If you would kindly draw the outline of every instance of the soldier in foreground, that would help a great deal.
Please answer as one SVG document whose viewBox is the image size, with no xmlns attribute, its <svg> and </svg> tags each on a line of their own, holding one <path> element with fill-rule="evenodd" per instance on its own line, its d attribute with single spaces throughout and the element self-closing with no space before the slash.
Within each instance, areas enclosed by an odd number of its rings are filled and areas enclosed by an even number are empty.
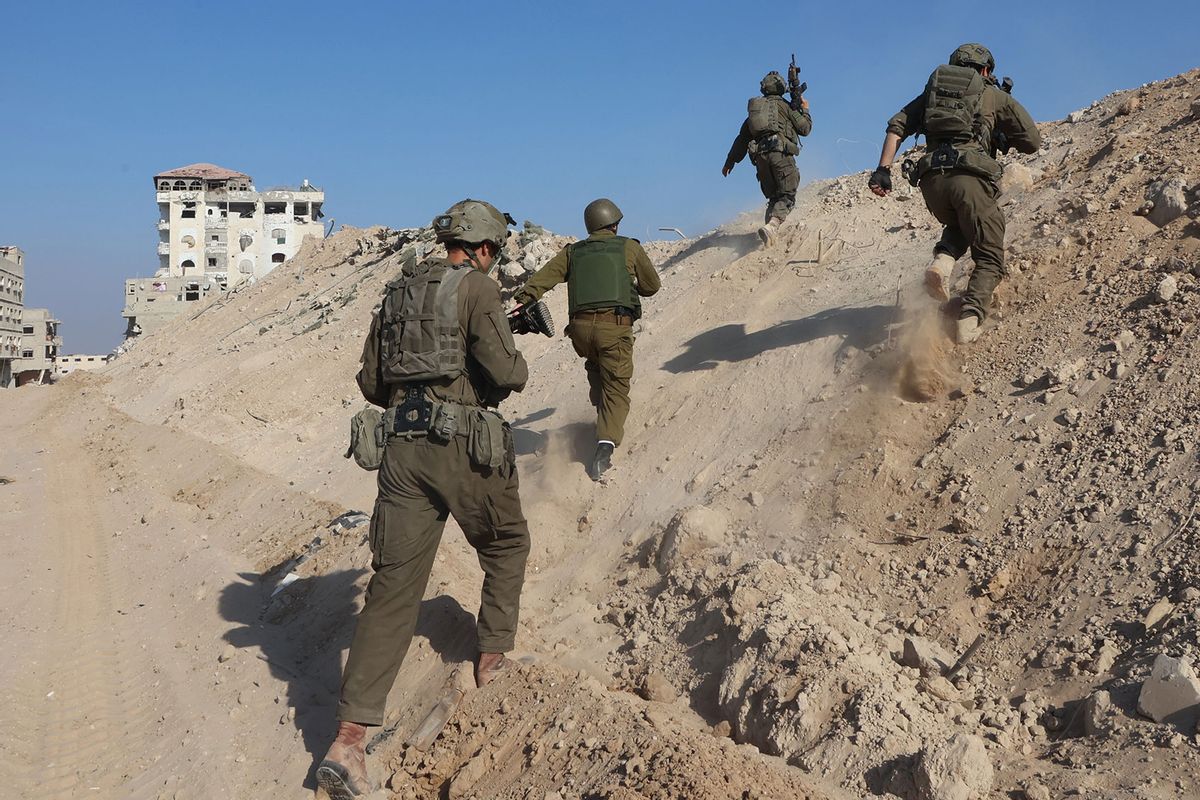
<svg viewBox="0 0 1200 800">
<path fill-rule="evenodd" d="M 587 473 L 596 482 L 610 466 L 614 448 L 620 445 L 630 407 L 629 393 L 633 369 L 633 322 L 642 316 L 640 298 L 655 294 L 662 285 L 657 272 L 638 240 L 616 235 L 623 214 L 611 200 L 601 198 L 587 205 L 583 215 L 589 238 L 566 246 L 527 281 L 514 297 L 521 305 L 537 301 L 543 294 L 564 281 L 568 284 L 569 323 L 566 330 L 578 355 L 585 359 L 591 401 L 597 412 L 597 445 Z"/>
<path fill-rule="evenodd" d="M 782 97 L 787 89 L 780 73 L 771 71 L 760 82 L 761 96 L 748 100 L 748 115 L 731 147 L 722 170 L 722 176 L 728 176 L 736 164 L 749 154 L 751 162 L 756 168 L 761 190 L 767 201 L 765 224 L 758 229 L 758 234 L 764 245 L 770 247 L 775 243 L 778 231 L 794 207 L 800 176 L 794 159 L 800 150 L 799 137 L 810 135 L 812 127 L 808 101 L 802 96 L 803 89 L 793 81 L 791 103 Z"/>
<path fill-rule="evenodd" d="M 868 180 L 871 191 L 885 197 L 892 189 L 890 168 L 901 142 L 910 135 L 926 134 L 928 152 L 917 162 L 909 177 L 911 184 L 919 186 L 928 209 L 945 226 L 924 279 L 929 296 L 943 302 L 949 301 L 949 281 L 955 262 L 970 249 L 975 264 L 957 316 L 957 341 L 963 345 L 977 340 L 996 286 L 1006 274 L 1004 250 L 1005 218 L 996 201 L 1002 169 L 994 157 L 1014 146 L 1021 153 L 1035 153 L 1041 145 L 1041 136 L 1027 110 L 996 83 L 994 76 L 995 62 L 989 50 L 981 44 L 964 44 L 953 52 L 947 65 L 939 66 L 930 77 L 924 91 L 890 119 L 878 167 Z"/>
<path fill-rule="evenodd" d="M 368 402 L 383 408 L 386 436 L 370 533 L 373 574 L 346 664 L 337 714 L 338 735 L 318 769 L 317 780 L 333 800 L 344 800 L 370 792 L 364 749 L 367 727 L 383 724 L 386 699 L 413 636 L 419 609 L 448 514 L 453 516 L 476 551 L 485 574 L 478 623 L 477 685 L 486 685 L 510 664 L 504 654 L 513 648 L 518 622 L 519 604 L 530 540 L 520 501 L 511 432 L 494 406 L 527 383 L 527 365 L 514 343 L 495 282 L 486 275 L 508 236 L 506 217 L 488 203 L 465 199 L 434 220 L 437 241 L 446 246 L 446 258 L 429 258 L 390 283 L 365 343 L 357 383 Z"/>
</svg>

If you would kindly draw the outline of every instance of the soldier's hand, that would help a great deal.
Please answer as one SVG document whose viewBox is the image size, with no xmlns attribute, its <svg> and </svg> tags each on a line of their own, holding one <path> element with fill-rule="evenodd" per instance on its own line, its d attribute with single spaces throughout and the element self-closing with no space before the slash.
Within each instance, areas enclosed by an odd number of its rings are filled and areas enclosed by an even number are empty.
<svg viewBox="0 0 1200 800">
<path fill-rule="evenodd" d="M 875 194 L 882 197 L 886 196 L 892 189 L 891 175 L 888 167 L 880 166 L 873 172 L 868 181 L 868 185 L 871 191 Z"/>
<path fill-rule="evenodd" d="M 727 164 L 722 167 L 722 176 L 728 176 L 732 170 L 733 166 Z"/>
<path fill-rule="evenodd" d="M 809 111 L 809 103 L 807 98 L 801 97 L 800 103 L 802 110 Z"/>
</svg>

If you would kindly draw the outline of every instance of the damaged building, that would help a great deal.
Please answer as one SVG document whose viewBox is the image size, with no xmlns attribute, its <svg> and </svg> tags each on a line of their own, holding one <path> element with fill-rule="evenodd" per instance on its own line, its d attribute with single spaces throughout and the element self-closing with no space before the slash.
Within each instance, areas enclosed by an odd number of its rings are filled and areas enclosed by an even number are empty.
<svg viewBox="0 0 1200 800">
<path fill-rule="evenodd" d="M 126 338 L 157 329 L 214 292 L 222 292 L 242 282 L 257 280 L 295 255 L 306 236 L 322 237 L 324 193 L 305 179 L 300 186 L 257 191 L 248 175 L 211 164 L 199 163 L 161 173 L 153 177 L 158 207 L 158 268 L 153 277 L 125 280 Z"/>
<path fill-rule="evenodd" d="M 22 317 L 24 286 L 24 253 L 20 248 L 13 246 L 0 246 L 0 388 L 9 388 L 15 384 L 14 362 L 20 357 L 22 346 Z"/>
<path fill-rule="evenodd" d="M 18 387 L 29 384 L 46 384 L 51 383 L 56 372 L 57 357 L 62 341 L 59 331 L 60 320 L 54 319 L 47 308 L 24 308 L 22 314 L 22 328 L 21 349 L 18 358 L 13 361 L 12 370 L 15 383 Z"/>
</svg>

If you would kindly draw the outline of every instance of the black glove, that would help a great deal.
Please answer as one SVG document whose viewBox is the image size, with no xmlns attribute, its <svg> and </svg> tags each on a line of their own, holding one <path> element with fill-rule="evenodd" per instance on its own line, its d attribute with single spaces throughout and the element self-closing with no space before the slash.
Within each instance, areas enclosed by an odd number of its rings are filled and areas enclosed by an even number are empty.
<svg viewBox="0 0 1200 800">
<path fill-rule="evenodd" d="M 868 182 L 869 188 L 879 188 L 885 191 L 892 191 L 892 185 L 890 167 L 879 166 L 871 175 Z"/>
</svg>

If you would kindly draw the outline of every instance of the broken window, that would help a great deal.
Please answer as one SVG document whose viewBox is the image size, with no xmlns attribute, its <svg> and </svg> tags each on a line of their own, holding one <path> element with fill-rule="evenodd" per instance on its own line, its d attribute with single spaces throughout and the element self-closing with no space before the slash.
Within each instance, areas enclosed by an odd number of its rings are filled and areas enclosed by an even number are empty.
<svg viewBox="0 0 1200 800">
<path fill-rule="evenodd" d="M 318 203 L 314 203 L 312 215 L 314 220 L 322 218 L 324 216 L 321 209 L 323 204 Z"/>
<path fill-rule="evenodd" d="M 184 300 L 189 302 L 199 300 L 200 296 L 199 288 L 198 284 L 188 284 L 185 291 Z"/>
<path fill-rule="evenodd" d="M 241 218 L 253 218 L 255 210 L 255 203 L 238 202 L 229 204 L 229 211 L 237 214 Z"/>
<path fill-rule="evenodd" d="M 181 213 L 181 218 L 190 219 L 194 219 L 196 216 L 196 212 L 194 208 L 185 208 Z"/>
<path fill-rule="evenodd" d="M 30 335 L 34 333 L 34 325 L 23 325 L 23 334 Z"/>
<path fill-rule="evenodd" d="M 207 260 L 209 268 L 210 267 L 216 267 L 217 265 L 217 259 L 215 258 L 208 258 Z"/>
<path fill-rule="evenodd" d="M 264 213 L 269 214 L 282 214 L 286 213 L 286 203 L 279 203 L 265 203 L 264 209 Z"/>
<path fill-rule="evenodd" d="M 220 238 L 219 234 L 212 234 L 209 239 L 213 242 L 219 242 Z"/>
<path fill-rule="evenodd" d="M 185 259 L 181 264 L 181 269 L 185 271 L 194 268 L 195 266 L 194 262 L 190 259 Z"/>
<path fill-rule="evenodd" d="M 243 274 L 252 274 L 253 270 L 253 262 L 248 259 L 244 259 L 239 262 L 239 271 Z"/>
<path fill-rule="evenodd" d="M 285 261 L 285 257 L 284 253 L 278 252 L 272 255 L 272 263 L 279 264 L 283 263 Z"/>
</svg>

